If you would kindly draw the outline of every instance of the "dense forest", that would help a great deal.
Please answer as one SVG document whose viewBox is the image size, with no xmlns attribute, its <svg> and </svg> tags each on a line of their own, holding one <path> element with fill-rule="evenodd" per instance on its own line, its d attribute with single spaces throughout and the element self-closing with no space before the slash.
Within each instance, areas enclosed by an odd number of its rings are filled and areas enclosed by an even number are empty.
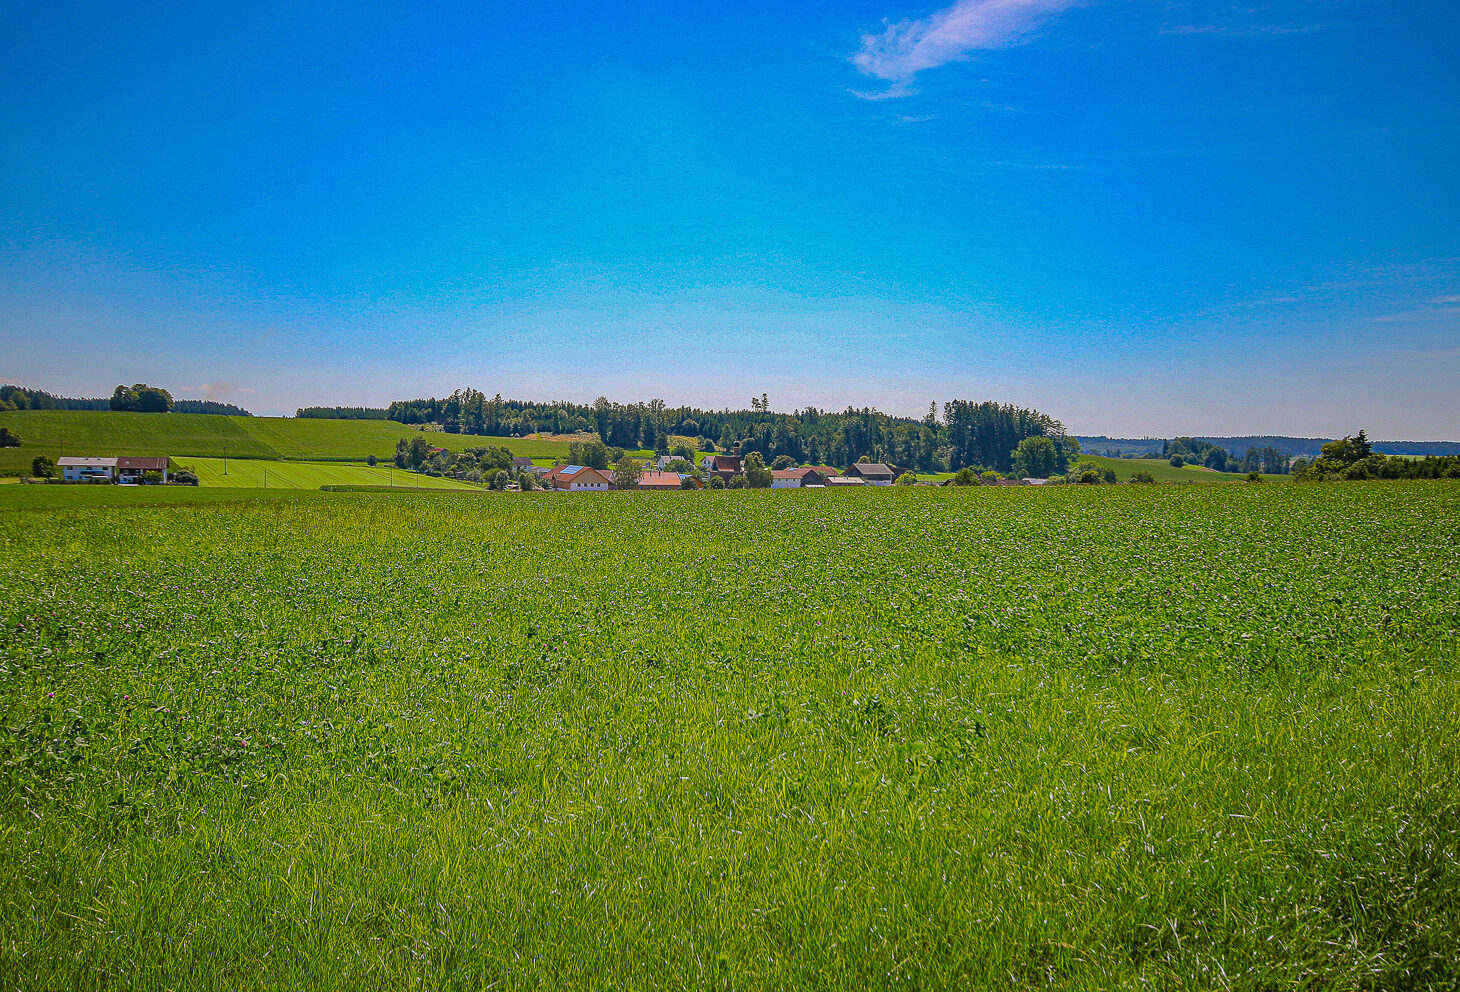
<svg viewBox="0 0 1460 992">
<path fill-rule="evenodd" d="M 295 418 L 306 419 L 366 420 L 390 420 L 386 408 L 352 407 L 335 407 L 313 406 L 296 409 Z"/>
<path fill-rule="evenodd" d="M 689 407 L 670 408 L 661 400 L 630 404 L 613 403 L 602 396 L 591 405 L 566 402 L 539 403 L 490 397 L 474 389 L 462 389 L 443 399 L 430 398 L 394 402 L 387 411 L 390 420 L 411 424 L 437 424 L 446 432 L 509 436 L 543 432 L 556 434 L 595 433 L 608 445 L 628 449 L 648 449 L 668 453 L 670 435 L 703 438 L 708 449 L 729 450 L 738 444 L 741 453 L 759 452 L 767 463 L 784 454 L 798 463 L 844 466 L 863 458 L 922 471 L 955 470 L 968 467 L 1010 472 L 1014 448 L 1028 436 L 1064 437 L 1063 424 L 1043 413 L 1006 404 L 957 400 L 945 403 L 940 417 L 935 403 L 923 419 L 892 416 L 870 408 L 830 412 L 809 407 L 792 413 L 771 412 L 768 397 L 753 398 L 750 410 L 707 411 Z"/>
</svg>

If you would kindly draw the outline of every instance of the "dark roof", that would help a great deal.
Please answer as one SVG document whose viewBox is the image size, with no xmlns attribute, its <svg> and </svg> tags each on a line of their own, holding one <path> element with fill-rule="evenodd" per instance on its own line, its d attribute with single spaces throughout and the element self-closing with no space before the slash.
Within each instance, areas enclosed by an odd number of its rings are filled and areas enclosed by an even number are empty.
<svg viewBox="0 0 1460 992">
<path fill-rule="evenodd" d="M 881 463 L 857 463 L 847 468 L 847 474 L 854 474 L 869 477 L 892 476 L 896 473 L 888 466 Z"/>
<path fill-rule="evenodd" d="M 524 456 L 513 456 L 512 461 L 513 466 L 524 468 L 533 466 L 531 458 Z"/>
<path fill-rule="evenodd" d="M 712 469 L 718 471 L 733 471 L 738 472 L 741 468 L 741 458 L 737 456 L 730 456 L 717 454 L 711 456 L 712 460 L 711 465 Z"/>
<path fill-rule="evenodd" d="M 165 456 L 123 456 L 117 458 L 116 462 L 118 469 L 125 469 L 149 471 L 166 471 L 169 466 L 169 458 Z"/>
</svg>

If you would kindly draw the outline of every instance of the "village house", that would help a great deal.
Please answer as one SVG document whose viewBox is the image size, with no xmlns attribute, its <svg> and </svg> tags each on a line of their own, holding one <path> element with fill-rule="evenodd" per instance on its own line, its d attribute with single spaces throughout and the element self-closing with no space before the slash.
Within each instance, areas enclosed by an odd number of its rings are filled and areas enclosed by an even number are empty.
<svg viewBox="0 0 1460 992">
<path fill-rule="evenodd" d="M 523 456 L 512 456 L 512 465 L 513 469 L 521 471 L 531 471 L 534 467 L 531 458 Z"/>
<path fill-rule="evenodd" d="M 828 478 L 815 468 L 803 466 L 782 470 L 772 470 L 773 479 L 771 488 L 824 487 Z"/>
<path fill-rule="evenodd" d="M 571 465 L 563 465 L 555 468 L 543 477 L 543 484 L 554 489 L 564 491 L 605 491 L 611 488 L 611 478 L 590 467 Z"/>
<path fill-rule="evenodd" d="M 844 475 L 848 477 L 859 478 L 869 485 L 888 486 L 893 484 L 895 477 L 893 469 L 882 463 L 855 463 L 847 468 Z"/>
<path fill-rule="evenodd" d="M 170 460 L 167 456 L 123 456 L 115 460 L 120 484 L 145 484 L 147 473 L 160 473 L 161 482 L 165 483 L 169 480 Z"/>
<path fill-rule="evenodd" d="M 679 490 L 682 486 L 684 479 L 691 478 L 696 489 L 702 485 L 698 479 L 678 473 L 655 471 L 646 471 L 641 474 L 637 488 L 641 490 L 656 490 L 660 491 Z"/>
<path fill-rule="evenodd" d="M 111 483 L 115 481 L 118 459 L 114 457 L 84 457 L 66 456 L 59 459 L 56 466 L 61 470 L 63 482 L 84 483 Z"/>
</svg>

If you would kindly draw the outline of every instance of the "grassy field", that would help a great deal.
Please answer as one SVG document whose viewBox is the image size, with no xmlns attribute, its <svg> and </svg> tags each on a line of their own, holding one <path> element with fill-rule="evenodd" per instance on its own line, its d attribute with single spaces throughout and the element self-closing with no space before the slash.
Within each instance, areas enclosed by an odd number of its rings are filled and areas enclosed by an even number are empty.
<svg viewBox="0 0 1460 992">
<path fill-rule="evenodd" d="M 9 565 L 0 578 L 0 988 L 1279 989 L 1454 989 L 1460 934 L 1460 486 L 1442 482 L 1325 485 L 875 490 L 855 497 L 779 491 L 484 497 L 462 493 L 354 494 L 0 487 L 0 532 Z"/>
<path fill-rule="evenodd" d="M 208 457 L 287 459 L 310 461 L 362 461 L 371 454 L 383 459 L 393 455 L 397 440 L 420 435 L 414 428 L 388 421 L 368 421 L 230 417 L 189 414 L 140 414 L 97 411 L 0 411 L 0 427 L 7 427 L 22 438 L 22 447 L 0 449 L 0 472 L 28 471 L 33 458 L 40 453 L 54 459 L 60 455 L 133 455 L 166 454 L 175 458 Z M 426 435 L 432 444 L 455 451 L 485 444 L 506 445 L 516 454 L 536 458 L 565 458 L 569 447 L 566 442 L 432 433 Z"/>
<path fill-rule="evenodd" d="M 405 488 L 445 489 L 482 491 L 482 487 L 455 480 L 361 464 L 292 462 L 228 459 L 225 472 L 223 459 L 192 458 L 179 460 L 181 464 L 197 473 L 202 487 L 317 489 L 325 485 L 378 486 L 398 486 Z"/>
<path fill-rule="evenodd" d="M 1119 481 L 1125 482 L 1137 471 L 1144 470 L 1149 472 L 1157 482 L 1193 482 L 1238 481 L 1245 479 L 1245 473 L 1231 473 L 1219 472 L 1200 466 L 1187 465 L 1177 468 L 1171 466 L 1168 459 L 1122 459 L 1099 456 L 1081 455 L 1079 460 L 1094 462 L 1104 468 L 1113 469 Z M 1290 477 L 1282 475 L 1265 475 L 1266 481 L 1289 481 Z"/>
</svg>

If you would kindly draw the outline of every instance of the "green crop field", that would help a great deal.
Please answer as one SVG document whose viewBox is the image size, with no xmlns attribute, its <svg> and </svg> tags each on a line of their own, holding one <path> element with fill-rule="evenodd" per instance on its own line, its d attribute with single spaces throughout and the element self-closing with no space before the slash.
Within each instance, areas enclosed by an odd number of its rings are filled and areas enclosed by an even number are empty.
<svg viewBox="0 0 1460 992">
<path fill-rule="evenodd" d="M 223 459 L 192 458 L 179 460 L 179 464 L 197 473 L 201 486 L 214 487 L 317 489 L 324 485 L 369 486 L 398 486 L 404 488 L 448 489 L 481 491 L 483 487 L 460 481 L 391 469 L 385 466 L 373 467 L 363 464 L 290 462 L 228 459 L 225 467 Z"/>
<path fill-rule="evenodd" d="M 0 486 L 0 804 L 0 989 L 578 989 L 1455 989 L 1460 935 L 1460 486 L 1448 483 L 1346 483 L 1342 485 L 885 489 L 843 495 L 788 490 L 564 496 Z"/>
<path fill-rule="evenodd" d="M 28 472 L 33 458 L 40 453 L 54 459 L 62 455 L 168 455 L 175 458 L 208 457 L 287 459 L 310 461 L 362 461 L 371 454 L 383 459 L 393 455 L 397 440 L 421 435 L 416 429 L 390 421 L 233 417 L 192 414 L 142 414 L 99 411 L 0 411 L 0 427 L 7 427 L 22 438 L 22 447 L 0 449 L 0 472 Z M 488 437 L 431 432 L 424 435 L 432 444 L 455 451 L 481 445 L 505 445 L 518 455 L 535 458 L 566 458 L 569 445 L 560 441 Z"/>
</svg>

